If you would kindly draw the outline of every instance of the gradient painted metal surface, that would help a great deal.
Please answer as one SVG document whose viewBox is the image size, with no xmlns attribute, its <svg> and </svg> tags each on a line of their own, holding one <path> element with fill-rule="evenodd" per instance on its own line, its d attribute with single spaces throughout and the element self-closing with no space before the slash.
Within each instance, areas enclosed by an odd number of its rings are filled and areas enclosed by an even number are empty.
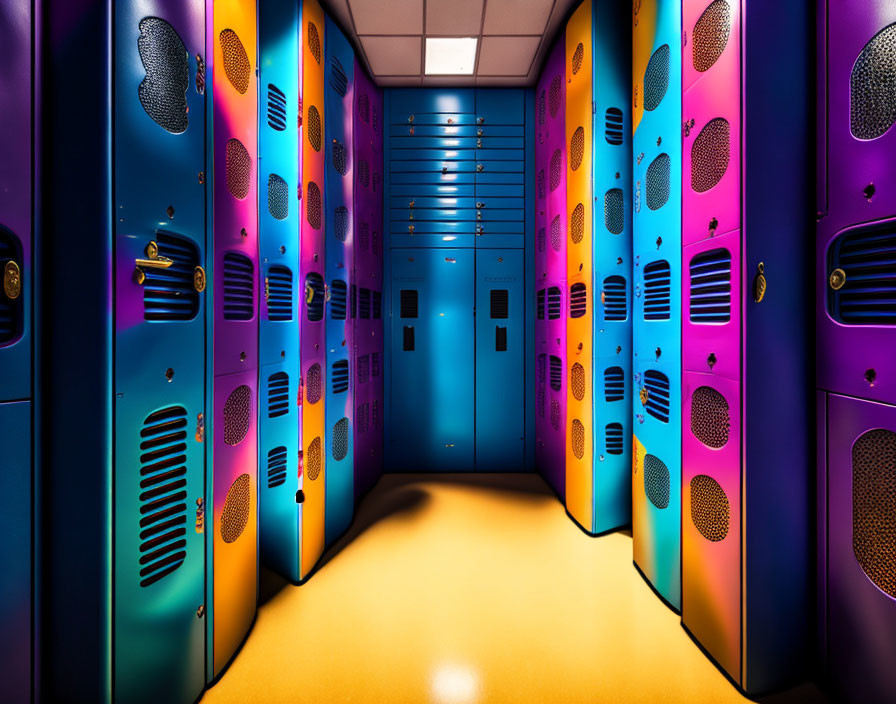
<svg viewBox="0 0 896 704">
<path fill-rule="evenodd" d="M 681 0 L 646 0 L 634 5 L 632 66 L 633 72 L 632 110 L 633 132 L 632 140 L 634 193 L 632 231 L 634 261 L 633 304 L 633 393 L 644 388 L 646 370 L 656 370 L 669 379 L 668 419 L 664 422 L 646 411 L 644 398 L 638 392 L 633 399 L 632 525 L 634 562 L 663 598 L 677 610 L 681 607 L 681 317 L 681 91 L 681 55 L 677 48 L 681 37 Z M 645 267 L 660 261 L 668 262 L 670 294 L 667 320 L 645 319 Z M 662 154 L 667 154 L 671 162 L 669 200 L 655 211 L 646 205 L 647 168 Z M 645 76 L 651 57 L 664 48 L 668 55 L 668 88 L 659 103 L 645 110 Z M 669 493 L 667 506 L 660 508 L 649 499 L 645 490 L 644 458 L 648 453 L 662 461 L 669 472 Z"/>
<path fill-rule="evenodd" d="M 300 408 L 298 404 L 300 380 L 299 349 L 300 292 L 299 279 L 299 225 L 300 221 L 298 132 L 299 86 L 299 5 L 293 0 L 267 0 L 259 7 L 259 247 L 263 292 L 260 303 L 259 340 L 259 387 L 261 394 L 259 405 L 259 528 L 261 559 L 266 564 L 293 581 L 299 581 L 299 517 L 297 505 Z M 286 374 L 287 405 L 284 410 L 279 399 L 275 409 L 271 409 L 271 379 L 282 379 Z M 284 320 L 282 288 L 288 276 L 289 283 L 289 318 Z M 276 294 L 275 320 L 271 319 L 269 303 L 272 291 Z M 285 214 L 278 205 L 284 196 L 286 201 Z M 272 266 L 277 290 L 272 289 Z"/>
<path fill-rule="evenodd" d="M 258 121 L 256 59 L 257 16 L 255 3 L 236 0 L 216 0 L 209 15 L 213 52 L 213 70 L 214 246 L 214 396 L 212 422 L 214 440 L 211 497 L 211 510 L 208 514 L 214 575 L 208 581 L 212 588 L 209 652 L 211 666 L 210 677 L 216 676 L 233 656 L 248 631 L 255 616 L 258 578 L 257 499 L 257 458 L 258 326 L 257 303 L 259 294 L 257 185 L 258 173 L 257 147 Z M 252 261 L 255 304 L 251 320 L 226 320 L 224 313 L 224 255 L 236 252 Z M 231 486 L 243 474 L 249 474 L 249 513 L 246 527 L 235 541 L 225 542 L 220 529 L 224 504 Z M 250 388 L 250 427 L 244 438 L 233 446 L 224 441 L 224 406 L 232 391 L 244 385 Z M 232 30 L 242 43 L 249 63 L 248 88 L 241 94 L 225 73 L 221 35 L 226 30 Z M 230 139 L 238 139 L 250 156 L 249 193 L 240 200 L 228 190 L 226 151 Z"/>
</svg>

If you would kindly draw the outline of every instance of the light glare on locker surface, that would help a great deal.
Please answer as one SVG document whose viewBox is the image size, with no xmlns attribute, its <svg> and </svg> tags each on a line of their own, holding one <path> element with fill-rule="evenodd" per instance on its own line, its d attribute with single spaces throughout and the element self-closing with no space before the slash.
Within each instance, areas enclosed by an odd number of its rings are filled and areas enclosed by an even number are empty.
<svg viewBox="0 0 896 704">
<path fill-rule="evenodd" d="M 428 37 L 426 41 L 425 74 L 430 75 L 472 75 L 474 67 L 477 43 L 477 38 L 436 38 Z"/>
</svg>

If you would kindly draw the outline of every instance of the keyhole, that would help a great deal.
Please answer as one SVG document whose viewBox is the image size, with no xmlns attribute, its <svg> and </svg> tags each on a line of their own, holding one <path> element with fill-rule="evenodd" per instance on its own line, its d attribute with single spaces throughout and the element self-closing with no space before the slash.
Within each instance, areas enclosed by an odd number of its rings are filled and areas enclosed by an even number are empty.
<svg viewBox="0 0 896 704">
<path fill-rule="evenodd" d="M 873 369 L 869 369 L 865 371 L 864 377 L 866 381 L 870 386 L 874 386 L 876 379 L 876 371 Z"/>
<path fill-rule="evenodd" d="M 873 183 L 870 183 L 864 188 L 863 193 L 866 199 L 870 202 L 875 194 L 876 192 L 876 188 Z"/>
<path fill-rule="evenodd" d="M 172 368 L 168 368 L 165 373 L 165 376 L 168 382 L 172 382 L 174 374 L 174 370 Z"/>
</svg>

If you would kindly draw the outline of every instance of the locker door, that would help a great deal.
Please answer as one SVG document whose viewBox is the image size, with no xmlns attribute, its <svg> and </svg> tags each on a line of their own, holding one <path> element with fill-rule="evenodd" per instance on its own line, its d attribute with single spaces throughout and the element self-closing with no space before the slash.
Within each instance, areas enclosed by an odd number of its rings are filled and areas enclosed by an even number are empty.
<svg viewBox="0 0 896 704">
<path fill-rule="evenodd" d="M 392 251 L 391 396 L 390 447 L 394 469 L 398 471 L 470 471 L 474 470 L 474 322 L 472 314 L 474 303 L 474 250 L 402 249 Z"/>
<path fill-rule="evenodd" d="M 476 471 L 490 472 L 522 470 L 524 462 L 524 367 L 524 253 L 520 250 L 483 250 L 476 251 Z"/>
</svg>

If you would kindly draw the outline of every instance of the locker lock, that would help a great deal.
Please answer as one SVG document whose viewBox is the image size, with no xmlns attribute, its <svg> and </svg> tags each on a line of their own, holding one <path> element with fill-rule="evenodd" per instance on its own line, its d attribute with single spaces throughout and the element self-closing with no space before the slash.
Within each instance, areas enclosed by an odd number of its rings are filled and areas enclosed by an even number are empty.
<svg viewBox="0 0 896 704">
<path fill-rule="evenodd" d="M 9 260 L 4 267 L 3 278 L 3 291 L 7 298 L 11 300 L 15 300 L 20 296 L 22 287 L 21 276 L 21 271 L 18 264 L 15 261 Z"/>
<path fill-rule="evenodd" d="M 485 204 L 482 202 L 477 202 L 476 205 L 477 209 L 481 209 L 485 207 Z"/>
<path fill-rule="evenodd" d="M 476 168 L 477 172 L 482 172 L 484 169 L 483 165 L 481 164 L 477 164 Z"/>
<path fill-rule="evenodd" d="M 484 117 L 478 117 L 477 120 L 477 124 L 481 124 L 480 125 L 484 123 Z"/>
<path fill-rule="evenodd" d="M 158 244 L 154 241 L 150 241 L 145 248 L 145 258 L 135 258 L 134 282 L 141 286 L 145 281 L 146 277 L 144 269 L 148 268 L 161 269 L 169 269 L 174 263 L 172 259 L 159 255 L 158 250 Z"/>
<path fill-rule="evenodd" d="M 193 273 L 193 284 L 196 291 L 200 293 L 204 291 L 206 287 L 206 274 L 204 268 L 200 266 L 195 266 Z"/>
<path fill-rule="evenodd" d="M 829 284 L 831 289 L 836 291 L 841 289 L 846 284 L 846 274 L 844 270 L 840 268 L 836 268 L 831 273 L 829 277 Z"/>
<path fill-rule="evenodd" d="M 412 124 L 415 120 L 415 118 L 414 114 L 410 114 L 408 118 L 408 122 Z"/>
</svg>

